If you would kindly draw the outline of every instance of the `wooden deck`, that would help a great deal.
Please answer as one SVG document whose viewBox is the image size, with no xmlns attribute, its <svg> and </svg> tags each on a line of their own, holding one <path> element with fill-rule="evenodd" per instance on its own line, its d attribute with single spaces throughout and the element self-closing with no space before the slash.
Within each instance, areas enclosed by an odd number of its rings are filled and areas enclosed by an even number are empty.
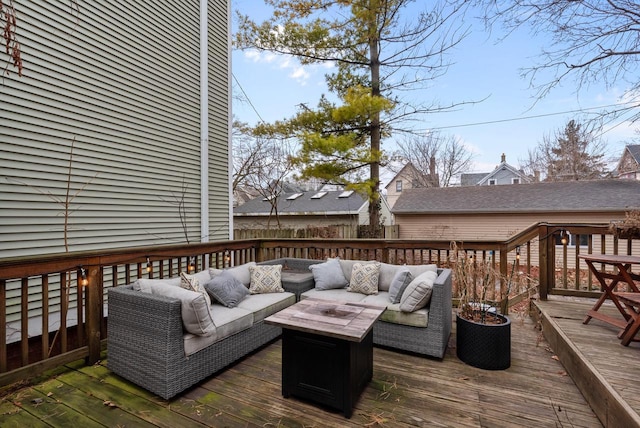
<svg viewBox="0 0 640 428">
<path fill-rule="evenodd" d="M 632 341 L 628 347 L 622 346 L 621 341 L 617 336 L 620 329 L 597 319 L 591 319 L 588 324 L 582 324 L 588 310 L 596 300 L 588 299 L 577 300 L 551 296 L 547 301 L 535 303 L 542 313 L 541 322 L 547 339 L 587 400 L 604 425 L 610 427 L 640 427 L 640 353 L 640 342 Z M 600 308 L 601 312 L 622 320 L 622 316 L 609 301 Z"/>
<path fill-rule="evenodd" d="M 31 384 L 5 391 L 0 402 L 0 427 L 76 426 L 89 427 L 140 427 L 149 426 L 174 427 L 350 427 L 376 426 L 397 427 L 598 427 L 602 425 L 547 343 L 543 340 L 532 319 L 514 320 L 512 327 L 512 367 L 503 371 L 486 371 L 467 366 L 455 357 L 455 331 L 444 359 L 440 361 L 379 348 L 374 348 L 374 378 L 360 397 L 351 419 L 345 419 L 340 413 L 293 398 L 283 399 L 280 392 L 281 344 L 276 341 L 216 375 L 184 394 L 170 401 L 164 401 L 112 374 L 106 367 L 106 361 L 86 368 L 82 362 L 61 367 L 58 371 Z M 609 364 L 625 373 L 627 358 Z M 615 349 L 621 353 L 640 352 L 639 348 Z M 611 360 L 619 354 L 606 354 Z"/>
</svg>

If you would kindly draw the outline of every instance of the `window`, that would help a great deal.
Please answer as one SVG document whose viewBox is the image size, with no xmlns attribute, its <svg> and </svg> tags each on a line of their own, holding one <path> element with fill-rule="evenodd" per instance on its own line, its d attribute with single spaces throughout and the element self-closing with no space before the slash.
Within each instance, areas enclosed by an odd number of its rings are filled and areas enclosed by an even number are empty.
<svg viewBox="0 0 640 428">
<path fill-rule="evenodd" d="M 303 195 L 303 193 L 296 193 L 292 195 L 291 195 L 285 199 L 289 200 L 294 200 Z"/>
<path fill-rule="evenodd" d="M 338 198 L 347 198 L 351 196 L 354 192 L 353 190 L 346 190 L 348 191 L 343 191 L 339 196 L 338 194 Z"/>
<path fill-rule="evenodd" d="M 402 181 L 403 180 L 397 180 L 396 183 L 396 192 L 402 192 L 402 186 L 403 188 Z"/>
<path fill-rule="evenodd" d="M 311 199 L 319 199 L 325 196 L 328 192 L 326 191 L 322 191 L 317 193 L 312 196 L 311 195 Z"/>
<path fill-rule="evenodd" d="M 520 184 L 520 178 L 512 178 L 511 181 L 512 184 Z"/>
<path fill-rule="evenodd" d="M 493 185 L 497 185 L 497 183 L 496 179 L 489 179 L 488 181 L 488 185 L 492 186 Z"/>
<path fill-rule="evenodd" d="M 572 234 L 567 232 L 566 234 L 567 244 L 568 247 L 575 247 L 578 240 L 578 236 L 579 236 L 579 246 L 584 247 L 588 246 L 588 235 L 578 235 Z M 555 236 L 556 246 L 562 246 L 562 236 L 559 234 Z"/>
</svg>

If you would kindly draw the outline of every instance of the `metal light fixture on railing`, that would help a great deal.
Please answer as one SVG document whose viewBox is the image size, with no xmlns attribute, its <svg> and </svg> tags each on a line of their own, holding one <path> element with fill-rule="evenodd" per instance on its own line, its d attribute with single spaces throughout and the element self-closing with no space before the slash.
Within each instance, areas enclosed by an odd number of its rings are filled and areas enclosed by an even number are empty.
<svg viewBox="0 0 640 428">
<path fill-rule="evenodd" d="M 88 280 L 86 270 L 81 265 L 80 270 L 80 278 L 81 276 L 80 285 L 83 286 L 87 286 L 88 284 Z"/>
<path fill-rule="evenodd" d="M 147 273 L 150 273 L 152 270 L 152 265 L 149 257 L 147 255 L 146 260 L 146 269 Z"/>
<path fill-rule="evenodd" d="M 187 269 L 189 273 L 194 272 L 196 267 L 195 264 L 195 257 L 191 256 L 189 257 L 189 261 Z"/>
<path fill-rule="evenodd" d="M 520 260 L 520 248 L 518 245 L 516 248 L 516 260 Z"/>
<path fill-rule="evenodd" d="M 561 243 L 564 247 L 565 244 L 566 246 L 568 242 L 568 237 L 566 231 L 563 229 L 561 232 Z"/>
</svg>

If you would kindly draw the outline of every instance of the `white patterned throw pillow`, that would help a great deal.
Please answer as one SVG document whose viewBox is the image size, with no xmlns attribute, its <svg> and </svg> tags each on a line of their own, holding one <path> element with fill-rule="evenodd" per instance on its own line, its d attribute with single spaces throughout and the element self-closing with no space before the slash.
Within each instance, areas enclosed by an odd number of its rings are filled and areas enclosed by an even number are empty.
<svg viewBox="0 0 640 428">
<path fill-rule="evenodd" d="M 256 294 L 280 292 L 286 291 L 282 288 L 281 275 L 282 265 L 257 265 L 249 267 L 251 280 L 250 281 L 249 292 L 252 294 Z"/>
<path fill-rule="evenodd" d="M 203 285 L 201 285 L 199 280 L 196 274 L 188 274 L 182 271 L 180 275 L 181 281 L 180 286 L 185 289 L 192 291 L 198 292 L 204 295 L 206 301 L 209 306 L 211 305 L 211 300 L 209 295 Z"/>
<path fill-rule="evenodd" d="M 369 262 L 367 263 L 355 263 L 352 268 L 351 279 L 346 291 L 359 293 L 367 295 L 378 294 L 378 287 L 380 268 L 380 264 L 377 262 L 373 263 Z"/>
</svg>

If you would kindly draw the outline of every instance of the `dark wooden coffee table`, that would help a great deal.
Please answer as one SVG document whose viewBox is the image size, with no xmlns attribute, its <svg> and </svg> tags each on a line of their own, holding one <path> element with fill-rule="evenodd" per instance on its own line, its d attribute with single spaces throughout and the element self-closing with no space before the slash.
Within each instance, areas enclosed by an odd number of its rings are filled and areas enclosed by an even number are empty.
<svg viewBox="0 0 640 428">
<path fill-rule="evenodd" d="M 372 377 L 373 369 L 373 324 L 384 311 L 384 307 L 362 305 L 355 303 L 335 302 L 316 299 L 305 299 L 265 319 L 266 323 L 283 327 L 282 342 L 282 393 L 284 397 L 294 396 L 306 399 L 341 410 L 347 418 L 351 418 L 353 405 Z"/>
</svg>

